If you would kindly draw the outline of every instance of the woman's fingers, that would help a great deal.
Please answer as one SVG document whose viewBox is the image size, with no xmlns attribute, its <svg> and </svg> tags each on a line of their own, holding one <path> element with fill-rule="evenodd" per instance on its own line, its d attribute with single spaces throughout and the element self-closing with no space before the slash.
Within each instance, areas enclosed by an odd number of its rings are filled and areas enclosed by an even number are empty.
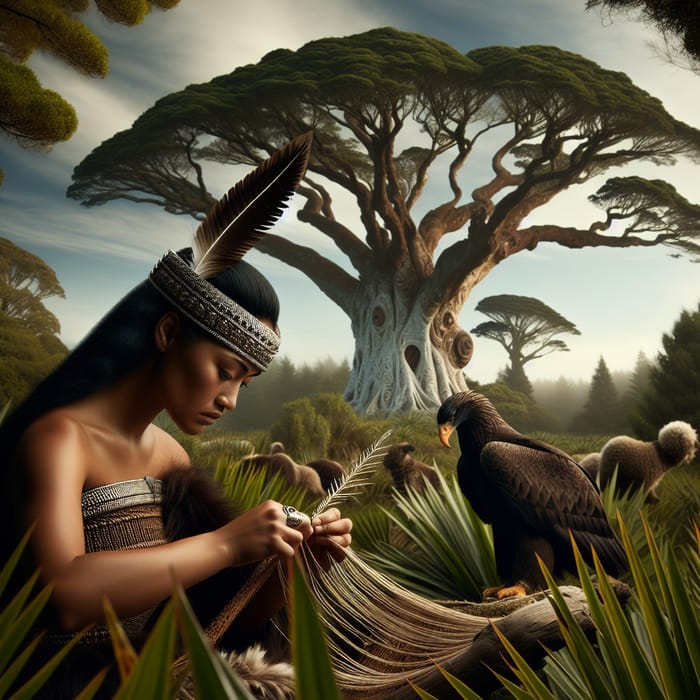
<svg viewBox="0 0 700 700">
<path fill-rule="evenodd" d="M 313 529 L 314 535 L 326 535 L 330 536 L 343 535 L 349 533 L 352 528 L 352 521 L 348 518 L 342 518 L 337 508 L 334 508 L 321 514 L 313 520 Z"/>
</svg>

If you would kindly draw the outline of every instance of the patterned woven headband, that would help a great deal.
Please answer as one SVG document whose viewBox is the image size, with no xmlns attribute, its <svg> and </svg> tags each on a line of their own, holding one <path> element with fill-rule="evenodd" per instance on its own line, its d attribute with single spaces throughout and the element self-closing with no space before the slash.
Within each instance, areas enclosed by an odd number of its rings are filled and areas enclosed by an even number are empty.
<svg viewBox="0 0 700 700">
<path fill-rule="evenodd" d="M 189 263 L 171 249 L 154 267 L 149 278 L 154 287 L 177 308 L 216 339 L 262 370 L 266 368 L 279 348 L 280 336 L 206 280 L 231 266 L 245 255 L 281 215 L 304 175 L 308 163 L 313 135 L 310 131 L 290 141 L 232 187 L 212 208 L 195 232 L 193 264 Z"/>
<path fill-rule="evenodd" d="M 171 250 L 160 259 L 151 272 L 149 279 L 159 292 L 184 314 L 216 339 L 261 370 L 265 370 L 281 345 L 279 335 L 195 272 L 190 265 L 175 252 Z"/>
</svg>

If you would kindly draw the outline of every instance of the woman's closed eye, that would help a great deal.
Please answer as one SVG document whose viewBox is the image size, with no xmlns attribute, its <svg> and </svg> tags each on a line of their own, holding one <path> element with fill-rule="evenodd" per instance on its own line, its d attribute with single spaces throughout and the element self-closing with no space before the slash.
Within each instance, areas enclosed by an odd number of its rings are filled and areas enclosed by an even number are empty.
<svg viewBox="0 0 700 700">
<path fill-rule="evenodd" d="M 219 378 L 223 381 L 229 381 L 233 379 L 233 376 L 228 370 L 221 368 L 219 370 Z"/>
</svg>

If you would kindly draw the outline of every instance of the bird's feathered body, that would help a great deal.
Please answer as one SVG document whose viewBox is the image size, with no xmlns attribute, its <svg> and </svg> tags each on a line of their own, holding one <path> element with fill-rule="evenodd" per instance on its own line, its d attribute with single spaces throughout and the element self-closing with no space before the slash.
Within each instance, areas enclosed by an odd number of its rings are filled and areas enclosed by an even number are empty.
<svg viewBox="0 0 700 700">
<path fill-rule="evenodd" d="M 542 441 L 521 434 L 504 421 L 493 405 L 483 395 L 471 391 L 454 394 L 444 402 L 438 411 L 438 423 L 445 435 L 443 443 L 453 428 L 457 431 L 461 453 L 457 467 L 460 488 L 479 517 L 492 526 L 497 569 L 502 582 L 509 584 L 520 582 L 531 590 L 543 587 L 544 581 L 535 554 L 539 556 L 555 575 L 575 570 L 571 537 L 575 541 L 586 561 L 592 563 L 591 548 L 595 549 L 608 574 L 618 576 L 628 567 L 624 551 L 605 514 L 597 487 L 575 461 L 563 451 Z"/>
</svg>

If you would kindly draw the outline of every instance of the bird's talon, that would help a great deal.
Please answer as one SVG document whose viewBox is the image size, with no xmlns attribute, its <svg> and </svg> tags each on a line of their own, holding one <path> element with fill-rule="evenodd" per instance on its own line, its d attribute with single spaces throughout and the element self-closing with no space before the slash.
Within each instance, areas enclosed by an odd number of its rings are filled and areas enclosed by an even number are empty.
<svg viewBox="0 0 700 700">
<path fill-rule="evenodd" d="M 520 584 L 515 584 L 511 586 L 505 586 L 490 587 L 483 590 L 483 599 L 494 598 L 498 600 L 501 600 L 512 597 L 522 597 L 527 595 L 527 591 L 524 585 Z"/>
</svg>

